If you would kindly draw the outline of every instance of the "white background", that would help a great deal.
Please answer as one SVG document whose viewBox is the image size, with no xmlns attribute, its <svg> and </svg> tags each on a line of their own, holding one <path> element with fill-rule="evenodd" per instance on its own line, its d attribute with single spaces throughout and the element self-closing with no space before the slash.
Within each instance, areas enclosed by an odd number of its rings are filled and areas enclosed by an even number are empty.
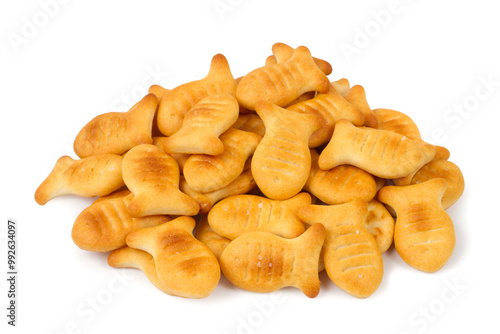
<svg viewBox="0 0 500 334">
<path fill-rule="evenodd" d="M 317 332 L 328 333 L 393 333 L 496 332 L 498 328 L 498 236 L 500 232 L 498 163 L 500 110 L 500 47 L 498 41 L 500 22 L 494 1 L 371 0 L 367 1 L 272 1 L 242 0 L 169 1 L 159 0 L 130 1 L 2 1 L 0 10 L 1 40 L 0 84 L 1 136 L 1 277 L 6 276 L 6 218 L 14 218 L 18 225 L 18 328 L 6 326 L 7 287 L 5 278 L 0 285 L 1 332 L 16 333 L 235 333 Z M 151 285 L 140 271 L 108 268 L 105 255 L 82 251 L 73 244 L 70 235 L 74 219 L 92 200 L 68 196 L 39 207 L 32 198 L 36 189 L 61 155 L 75 156 L 71 148 L 76 134 L 93 116 L 110 111 L 123 111 L 136 102 L 153 82 L 168 88 L 206 76 L 212 55 L 224 53 L 236 78 L 263 64 L 274 42 L 308 46 L 314 55 L 332 62 L 332 81 L 346 76 L 352 84 L 364 85 L 371 108 L 392 108 L 408 114 L 417 123 L 425 139 L 449 148 L 452 160 L 461 168 L 467 182 L 464 196 L 448 211 L 456 225 L 457 245 L 450 262 L 434 275 L 418 272 L 401 261 L 393 248 L 384 256 L 385 274 L 380 288 L 369 299 L 359 300 L 339 290 L 323 275 L 320 296 L 310 300 L 298 290 L 290 287 L 273 294 L 256 294 L 239 290 L 223 279 L 212 295 L 202 300 L 189 300 L 165 295 Z"/>
</svg>

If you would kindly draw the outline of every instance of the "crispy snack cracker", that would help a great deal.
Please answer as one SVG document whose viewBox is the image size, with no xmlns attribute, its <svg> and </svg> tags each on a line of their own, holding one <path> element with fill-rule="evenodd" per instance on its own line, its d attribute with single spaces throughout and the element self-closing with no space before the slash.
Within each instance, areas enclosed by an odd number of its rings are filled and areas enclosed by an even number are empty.
<svg viewBox="0 0 500 334">
<path fill-rule="evenodd" d="M 275 43 L 272 47 L 273 56 L 275 57 L 276 63 L 283 63 L 289 60 L 293 56 L 295 49 L 283 43 Z M 326 75 L 332 74 L 332 67 L 327 61 L 313 57 L 315 63 L 322 71 Z M 268 61 L 272 64 L 272 59 Z"/>
<path fill-rule="evenodd" d="M 355 125 L 362 125 L 365 121 L 365 117 L 363 113 L 345 99 L 341 94 L 336 91 L 335 87 L 332 84 L 328 92 L 321 94 L 317 94 L 314 98 L 290 105 L 287 109 L 299 112 L 318 115 L 321 119 L 322 127 L 312 134 L 309 143 L 309 147 L 317 147 L 329 141 L 332 135 L 335 123 L 341 119 L 347 119 Z"/>
<path fill-rule="evenodd" d="M 195 231 L 195 237 L 206 245 L 214 254 L 218 261 L 223 250 L 227 247 L 231 241 L 230 239 L 221 236 L 215 232 L 213 230 L 208 223 L 207 215 L 201 215 L 200 220 L 197 225 Z"/>
<path fill-rule="evenodd" d="M 394 242 L 397 252 L 406 263 L 419 270 L 426 272 L 434 272 L 440 269 L 447 263 L 453 252 L 455 244 L 455 235 L 453 222 L 441 205 L 441 199 L 447 187 L 447 182 L 439 177 L 418 184 L 406 186 L 386 186 L 379 191 L 377 197 L 380 201 L 391 206 L 397 212 L 397 218 L 394 235 Z"/>
<path fill-rule="evenodd" d="M 122 176 L 122 163 L 123 157 L 112 154 L 105 154 L 101 155 L 91 156 L 79 160 L 75 160 L 68 156 L 64 156 L 58 159 L 53 169 L 44 181 L 40 184 L 35 193 L 35 199 L 38 204 L 43 205 L 52 199 L 59 196 L 71 194 L 83 197 L 105 196 L 125 185 Z"/>
<path fill-rule="evenodd" d="M 257 186 L 253 178 L 250 168 L 248 168 L 232 182 L 225 187 L 211 192 L 204 193 L 198 192 L 189 187 L 183 176 L 181 177 L 180 186 L 181 191 L 190 196 L 199 203 L 201 214 L 206 214 L 210 211 L 214 204 L 221 200 L 230 196 L 248 193 L 257 188 Z"/>
<path fill-rule="evenodd" d="M 301 95 L 309 91 L 315 91 L 324 92 L 328 91 L 330 84 L 328 79 L 324 73 L 320 70 L 314 62 L 309 50 L 305 46 L 300 46 L 294 52 L 290 59 L 283 63 L 279 63 L 259 68 L 249 73 L 242 78 L 238 85 L 236 92 L 236 96 L 240 104 L 246 108 L 254 111 L 256 104 L 260 101 L 266 101 L 284 107 Z"/>
<path fill-rule="evenodd" d="M 191 155 L 186 161 L 184 166 L 183 173 L 186 181 L 193 190 L 204 193 L 214 191 L 225 187 L 235 180 L 243 171 L 247 160 L 253 154 L 259 143 L 262 137 L 254 133 L 231 128 L 221 135 L 220 139 L 224 146 L 224 150 L 222 154 L 218 155 L 196 154 Z"/>
<path fill-rule="evenodd" d="M 126 154 L 123 160 L 123 178 L 128 188 L 134 193 L 134 197 L 128 206 L 129 213 L 135 217 L 140 217 L 150 215 L 162 215 L 166 214 L 179 215 L 196 215 L 199 210 L 199 206 L 197 202 L 189 196 L 179 190 L 179 179 L 180 175 L 179 168 L 174 158 L 157 147 L 153 145 L 144 144 L 135 147 Z"/>
<path fill-rule="evenodd" d="M 257 105 L 256 111 L 266 125 L 266 133 L 254 153 L 251 167 L 254 178 L 261 191 L 268 197 L 274 199 L 287 199 L 299 193 L 308 179 L 311 163 L 310 151 L 308 147 L 309 138 L 320 126 L 320 121 L 315 115 L 296 113 L 279 107 L 268 102 L 262 102 Z"/>
<path fill-rule="evenodd" d="M 139 229 L 129 234 L 126 239 L 127 245 L 147 252 L 153 256 L 157 274 L 160 282 L 175 295 L 188 298 L 204 298 L 211 294 L 219 282 L 220 274 L 220 269 L 218 261 L 210 249 L 194 237 L 192 233 L 196 223 L 192 217 L 182 216 L 167 223 L 153 227 Z"/>
<path fill-rule="evenodd" d="M 334 133 L 329 143 L 320 155 L 318 162 L 320 168 L 324 170 L 330 169 L 339 165 L 348 164 L 358 167 L 374 175 L 382 178 L 393 179 L 407 176 L 417 170 L 422 163 L 424 157 L 418 145 L 413 141 L 401 135 L 390 131 L 367 128 L 357 128 L 346 120 L 340 120 L 336 124 Z"/>
<path fill-rule="evenodd" d="M 164 140 L 163 148 L 166 153 L 200 154 L 218 155 L 224 153 L 224 146 L 219 136 L 231 127 L 236 121 L 238 117 L 238 104 L 235 98 L 228 94 L 217 94 L 210 95 L 198 102 L 193 108 L 186 112 L 182 123 L 182 127 L 175 133 Z"/>
<path fill-rule="evenodd" d="M 148 94 L 142 100 L 137 103 L 127 112 L 113 112 L 100 115 L 96 117 L 84 126 L 80 131 L 74 141 L 74 151 L 81 159 L 92 155 L 107 154 L 114 154 L 121 155 L 133 147 L 139 144 L 152 144 L 152 125 L 158 102 L 157 97 L 153 94 Z"/>
<path fill-rule="evenodd" d="M 213 57 L 208 75 L 203 79 L 191 82 L 178 86 L 167 93 L 161 100 L 158 110 L 158 126 L 161 132 L 166 136 L 170 136 L 179 130 L 182 126 L 185 113 L 201 100 L 210 95 L 225 93 L 234 96 L 236 91 L 236 83 L 231 72 L 226 58 L 222 54 L 218 54 Z"/>
<path fill-rule="evenodd" d="M 375 240 L 365 227 L 365 217 L 367 210 L 366 202 L 358 200 L 347 203 L 329 206 L 310 205 L 299 209 L 299 217 L 308 224 L 321 222 L 326 228 L 326 236 L 324 246 L 324 262 L 326 271 L 330 279 L 341 289 L 358 298 L 365 298 L 371 295 L 378 289 L 383 277 L 383 263 L 380 250 Z"/>
<path fill-rule="evenodd" d="M 416 172 L 411 181 L 411 184 L 418 184 L 434 178 L 441 178 L 447 181 L 447 187 L 441 200 L 441 204 L 445 210 L 452 206 L 463 194 L 465 187 L 465 183 L 463 175 L 458 166 L 452 162 L 445 160 L 433 160 L 425 165 Z"/>
<path fill-rule="evenodd" d="M 329 170 L 323 170 L 319 168 L 318 163 L 319 155 L 315 150 L 311 150 L 311 169 L 309 177 L 303 189 L 308 191 L 323 202 L 329 204 L 339 204 L 349 202 L 355 199 L 361 199 L 369 202 L 375 195 L 377 190 L 374 177 L 368 173 L 357 167 L 348 165 L 343 165 L 337 166 Z"/>
<path fill-rule="evenodd" d="M 258 196 L 250 195 L 242 195 L 232 196 L 225 199 L 216 204 L 210 211 L 208 215 L 208 221 L 211 227 L 219 234 L 232 240 L 245 233 L 253 231 L 260 231 L 269 232 L 285 238 L 293 238 L 298 236 L 303 233 L 305 229 L 303 223 L 297 216 L 297 212 L 300 207 L 311 204 L 311 196 L 305 192 L 297 195 L 290 199 L 282 201 L 276 200 L 272 200 Z"/>
<path fill-rule="evenodd" d="M 132 217 L 128 212 L 127 207 L 134 196 L 129 190 L 122 190 L 100 198 L 80 213 L 74 223 L 72 230 L 72 238 L 74 242 L 79 248 L 90 251 L 101 252 L 106 252 L 126 246 L 125 238 L 131 232 L 137 229 L 146 227 L 155 226 L 170 221 L 170 217 L 165 215 L 159 216 L 150 216 L 139 218 Z"/>
<path fill-rule="evenodd" d="M 319 294 L 320 284 L 318 273 L 319 256 L 325 235 L 325 228 L 320 224 L 315 224 L 299 237 L 292 239 L 286 239 L 267 232 L 250 232 L 242 235 L 231 242 L 221 254 L 220 263 L 222 271 L 228 280 L 241 289 L 257 292 L 272 292 L 287 286 L 293 286 L 302 290 L 307 297 L 314 298 Z"/>
</svg>

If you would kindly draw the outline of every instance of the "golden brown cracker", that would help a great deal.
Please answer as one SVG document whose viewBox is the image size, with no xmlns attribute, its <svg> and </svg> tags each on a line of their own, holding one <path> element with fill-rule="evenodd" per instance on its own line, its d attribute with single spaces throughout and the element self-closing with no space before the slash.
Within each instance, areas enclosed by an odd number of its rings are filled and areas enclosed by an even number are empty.
<svg viewBox="0 0 500 334">
<path fill-rule="evenodd" d="M 284 201 L 272 200 L 263 197 L 251 195 L 239 195 L 226 198 L 216 204 L 210 211 L 208 215 L 208 222 L 215 232 L 223 236 L 232 240 L 245 233 L 255 231 L 269 232 L 285 238 L 293 238 L 298 236 L 304 232 L 305 228 L 303 223 L 297 216 L 297 212 L 300 207 L 311 204 L 311 198 L 309 194 L 304 192 Z"/>
<path fill-rule="evenodd" d="M 129 234 L 126 239 L 127 245 L 147 252 L 153 256 L 158 277 L 161 283 L 175 295 L 188 298 L 204 298 L 211 294 L 219 282 L 220 274 L 220 269 L 217 259 L 210 249 L 194 237 L 192 233 L 196 223 L 192 217 L 182 216 L 167 223 L 153 227 L 139 229 Z"/>
<path fill-rule="evenodd" d="M 204 193 L 214 191 L 225 187 L 235 180 L 243 171 L 247 160 L 254 152 L 262 137 L 254 133 L 231 128 L 221 135 L 220 139 L 224 146 L 224 150 L 222 154 L 218 155 L 196 154 L 191 155 L 186 161 L 183 170 L 183 174 L 186 181 L 193 190 Z"/>
<path fill-rule="evenodd" d="M 323 202 L 329 204 L 338 204 L 348 202 L 358 198 L 369 202 L 375 195 L 377 190 L 374 177 L 370 174 L 357 167 L 348 165 L 343 165 L 337 166 L 329 170 L 323 170 L 319 168 L 318 163 L 319 155 L 315 150 L 311 150 L 311 169 L 309 177 L 303 189 L 308 191 Z"/>
<path fill-rule="evenodd" d="M 235 98 L 228 94 L 215 94 L 202 99 L 191 109 L 185 113 L 182 126 L 178 131 L 171 136 L 165 139 L 163 148 L 166 153 L 202 154 L 217 155 L 222 154 L 224 150 L 224 145 L 218 137 L 231 127 L 237 119 L 239 111 L 237 102 Z"/>
<path fill-rule="evenodd" d="M 106 252 L 126 246 L 125 238 L 128 234 L 136 229 L 158 225 L 170 221 L 170 217 L 165 215 L 161 216 L 150 216 L 139 218 L 132 217 L 128 212 L 127 207 L 134 195 L 128 190 L 121 190 L 113 193 L 107 196 L 101 197 L 80 213 L 76 219 L 73 226 L 71 235 L 74 242 L 79 248 L 90 251 L 101 252 Z"/>
<path fill-rule="evenodd" d="M 53 169 L 44 181 L 40 184 L 35 193 L 35 199 L 38 204 L 43 205 L 52 199 L 59 196 L 69 194 L 84 197 L 105 196 L 125 185 L 122 176 L 122 165 L 123 157 L 112 154 L 103 154 L 75 160 L 68 156 L 64 156 L 58 159 Z"/>
<path fill-rule="evenodd" d="M 394 219 L 383 204 L 376 199 L 373 199 L 367 203 L 367 213 L 365 219 L 365 225 L 367 229 L 372 235 L 377 243 L 381 252 L 382 253 L 386 252 L 393 243 L 395 222 Z"/>
<path fill-rule="evenodd" d="M 141 144 L 152 144 L 152 124 L 156 111 L 158 100 L 154 94 L 148 94 L 136 104 L 128 112 L 112 112 L 99 115 L 93 119 L 83 127 L 75 138 L 73 147 L 75 152 L 81 159 L 89 156 L 103 154 L 114 154 L 121 155 L 134 146 Z"/>
<path fill-rule="evenodd" d="M 365 91 L 363 87 L 359 85 L 355 85 L 348 90 L 343 97 L 363 113 L 365 117 L 365 126 L 373 128 L 377 128 L 378 122 L 376 117 L 368 104 Z"/>
<path fill-rule="evenodd" d="M 275 58 L 276 63 L 282 63 L 287 61 L 293 56 L 295 49 L 286 44 L 282 43 L 275 43 L 272 47 L 272 51 Z M 326 75 L 330 75 L 333 69 L 330 63 L 322 59 L 317 58 L 313 57 L 315 63 L 322 72 Z M 266 60 L 266 65 L 269 63 L 273 63 L 272 59 L 268 60 L 270 61 Z"/>
<path fill-rule="evenodd" d="M 325 226 L 326 232 L 324 247 L 324 262 L 326 271 L 330 279 L 341 289 L 358 298 L 365 298 L 373 294 L 378 288 L 381 283 L 383 275 L 383 262 L 380 250 L 375 240 L 365 227 L 365 217 L 367 210 L 366 202 L 359 200 L 347 203 L 327 206 L 313 205 L 303 207 L 299 211 L 299 217 L 305 222 L 310 224 L 319 222 Z"/>
<path fill-rule="evenodd" d="M 213 191 L 214 192 L 202 193 L 198 192 L 189 187 L 183 176 L 181 177 L 180 186 L 181 191 L 193 198 L 199 203 L 200 209 L 200 213 L 206 214 L 210 211 L 214 204 L 221 200 L 230 196 L 248 193 L 257 188 L 257 186 L 253 178 L 251 170 L 248 168 L 226 187 Z"/>
<path fill-rule="evenodd" d="M 333 85 L 331 85 L 327 93 L 317 94 L 314 98 L 297 103 L 287 107 L 287 110 L 291 110 L 303 113 L 314 114 L 318 115 L 321 119 L 322 127 L 312 134 L 309 143 L 309 147 L 317 147 L 328 142 L 332 135 L 335 123 L 341 119 L 347 119 L 355 125 L 362 125 L 365 121 L 365 117 L 363 113 L 345 99 L 338 93 Z"/>
<path fill-rule="evenodd" d="M 197 225 L 195 231 L 195 237 L 206 245 L 214 254 L 218 260 L 219 260 L 223 250 L 227 247 L 231 241 L 230 239 L 221 236 L 214 231 L 213 230 L 208 223 L 207 215 L 201 215 L 200 220 Z"/>
<path fill-rule="evenodd" d="M 327 77 L 316 65 L 309 51 L 306 47 L 300 46 L 294 52 L 291 58 L 285 62 L 266 66 L 256 69 L 252 71 L 243 77 L 237 87 L 236 96 L 240 104 L 248 109 L 255 110 L 255 105 L 260 101 L 266 101 L 281 106 L 286 106 L 302 94 L 309 91 L 315 91 L 324 92 L 328 91 L 330 85 Z"/>
<path fill-rule="evenodd" d="M 134 193 L 134 197 L 128 206 L 129 213 L 135 217 L 140 217 L 150 215 L 161 215 L 165 214 L 180 215 L 196 215 L 199 210 L 199 206 L 197 202 L 189 196 L 183 193 L 179 189 L 179 180 L 180 174 L 177 162 L 169 154 L 165 153 L 159 148 L 153 145 L 142 144 L 135 147 L 128 152 L 123 159 L 123 178 L 128 188 Z"/>
<path fill-rule="evenodd" d="M 230 69 L 226 58 L 221 54 L 217 54 L 212 59 L 209 72 L 205 78 L 187 83 L 174 88 L 163 97 L 158 108 L 158 126 L 161 132 L 166 136 L 170 136 L 179 130 L 182 126 L 185 113 L 201 100 L 210 95 L 226 93 L 234 96 L 236 91 L 236 83 Z"/>
<path fill-rule="evenodd" d="M 325 228 L 320 224 L 315 224 L 299 237 L 292 239 L 286 239 L 267 232 L 250 232 L 242 235 L 231 242 L 222 253 L 220 259 L 221 269 L 227 279 L 241 289 L 257 292 L 272 292 L 287 286 L 293 286 L 302 290 L 307 297 L 314 298 L 319 294 L 320 284 L 318 273 L 318 261 L 325 234 Z"/>
<path fill-rule="evenodd" d="M 424 158 L 419 146 L 413 141 L 401 135 L 390 131 L 367 128 L 357 128 L 346 120 L 341 120 L 336 123 L 334 133 L 329 143 L 320 155 L 318 162 L 320 168 L 326 170 L 330 169 L 339 165 L 348 164 L 358 167 L 376 176 L 383 178 L 392 179 L 404 177 L 418 169 Z"/>
<path fill-rule="evenodd" d="M 109 266 L 116 268 L 133 268 L 141 270 L 154 286 L 163 292 L 170 295 L 175 295 L 174 292 L 169 289 L 162 283 L 158 277 L 154 260 L 152 255 L 144 251 L 126 246 L 115 250 L 108 255 L 107 262 Z"/>
<path fill-rule="evenodd" d="M 391 206 L 397 212 L 397 217 L 394 234 L 394 242 L 396 250 L 403 260 L 411 266 L 425 272 L 434 272 L 442 268 L 452 255 L 455 245 L 455 235 L 453 222 L 441 205 L 441 199 L 447 187 L 447 182 L 439 177 L 421 183 L 407 186 L 386 186 L 379 191 L 377 197 L 380 201 Z"/>
<path fill-rule="evenodd" d="M 433 160 L 425 165 L 416 172 L 411 181 L 411 184 L 421 183 L 434 178 L 441 178 L 447 181 L 447 187 L 443 195 L 441 202 L 442 205 L 445 210 L 452 206 L 463 194 L 465 187 L 465 183 L 463 175 L 459 167 L 452 162 L 445 160 Z"/>
<path fill-rule="evenodd" d="M 252 173 L 259 188 L 266 196 L 272 199 L 287 199 L 300 192 L 308 178 L 311 164 L 311 158 L 308 146 L 309 138 L 320 126 L 318 118 L 314 115 L 298 113 L 281 108 L 268 102 L 262 102 L 257 105 L 256 110 L 266 126 L 266 133 L 254 153 L 252 160 Z"/>
</svg>

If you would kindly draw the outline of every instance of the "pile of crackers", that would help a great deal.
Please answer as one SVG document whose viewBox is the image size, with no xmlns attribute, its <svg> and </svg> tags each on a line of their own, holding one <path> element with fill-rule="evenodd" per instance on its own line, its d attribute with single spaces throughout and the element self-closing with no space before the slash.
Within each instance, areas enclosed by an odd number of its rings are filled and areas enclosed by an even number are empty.
<svg viewBox="0 0 500 334">
<path fill-rule="evenodd" d="M 213 56 L 208 74 L 203 79 L 183 84 L 171 90 L 156 85 L 126 113 L 112 112 L 97 116 L 84 126 L 75 138 L 74 149 L 79 160 L 63 155 L 36 191 L 35 199 L 41 206 L 56 197 L 68 194 L 98 198 L 78 215 L 72 230 L 73 242 L 83 250 L 109 253 L 108 262 L 111 267 L 140 269 L 158 289 L 170 295 L 188 298 L 205 298 L 215 290 L 222 274 L 236 287 L 255 292 L 270 292 L 288 286 L 298 287 L 308 297 L 316 297 L 320 290 L 319 272 L 325 270 L 332 282 L 352 296 L 365 299 L 377 290 L 383 279 L 383 254 L 394 244 L 395 250 L 409 266 L 425 272 L 436 272 L 448 262 L 455 246 L 454 225 L 446 210 L 458 200 L 464 191 L 464 180 L 459 168 L 449 160 L 450 153 L 446 148 L 429 144 L 422 139 L 418 128 L 408 115 L 391 109 L 370 109 L 363 86 L 351 86 L 347 79 L 329 80 L 333 68 L 327 61 L 313 57 L 307 47 L 300 46 L 295 49 L 283 43 L 275 43 L 264 65 L 237 79 L 233 77 L 227 60 L 221 53 Z"/>
</svg>

